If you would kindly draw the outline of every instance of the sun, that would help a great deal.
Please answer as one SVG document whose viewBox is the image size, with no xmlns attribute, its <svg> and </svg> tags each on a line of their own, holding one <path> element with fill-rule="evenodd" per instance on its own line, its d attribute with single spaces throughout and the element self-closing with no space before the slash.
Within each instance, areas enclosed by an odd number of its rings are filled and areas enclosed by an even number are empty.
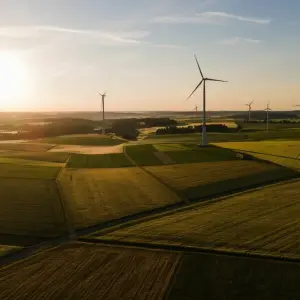
<svg viewBox="0 0 300 300">
<path fill-rule="evenodd" d="M 0 52 L 0 108 L 7 108 L 16 109 L 24 103 L 24 98 L 28 90 L 29 76 L 28 68 L 17 54 L 6 52 Z"/>
</svg>

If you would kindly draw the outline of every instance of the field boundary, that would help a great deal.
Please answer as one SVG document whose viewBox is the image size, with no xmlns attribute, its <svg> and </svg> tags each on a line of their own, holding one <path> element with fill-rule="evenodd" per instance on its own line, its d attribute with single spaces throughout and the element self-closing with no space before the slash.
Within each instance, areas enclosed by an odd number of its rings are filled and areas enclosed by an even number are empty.
<svg viewBox="0 0 300 300">
<path fill-rule="evenodd" d="M 267 252 L 261 252 L 248 250 L 240 251 L 221 249 L 209 247 L 200 247 L 180 245 L 176 245 L 156 243 L 139 242 L 116 240 L 103 240 L 94 238 L 81 238 L 78 240 L 89 243 L 100 244 L 115 246 L 126 246 L 146 249 L 150 249 L 163 250 L 173 252 L 189 253 L 223 255 L 231 256 L 236 257 L 240 257 L 260 259 L 265 259 L 278 261 L 291 262 L 296 263 L 294 262 L 300 263 L 300 256 L 288 256 L 271 254 L 267 254 Z"/>
</svg>

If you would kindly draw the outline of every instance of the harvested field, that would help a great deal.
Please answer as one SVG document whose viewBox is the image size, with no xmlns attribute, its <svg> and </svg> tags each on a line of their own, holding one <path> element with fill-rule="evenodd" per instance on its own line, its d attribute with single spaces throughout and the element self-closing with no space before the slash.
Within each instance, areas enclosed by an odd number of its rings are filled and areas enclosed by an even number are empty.
<svg viewBox="0 0 300 300">
<path fill-rule="evenodd" d="M 107 169 L 64 169 L 60 175 L 59 180 L 63 197 L 66 202 L 73 217 L 76 228 L 84 228 L 111 220 L 154 209 L 176 203 L 181 201 L 177 195 L 139 168 L 131 167 L 133 168 Z"/>
<path fill-rule="evenodd" d="M 201 205 L 179 211 L 173 214 L 118 230 L 102 237 L 109 240 L 124 240 L 134 242 L 153 243 L 173 245 L 181 245 L 247 253 L 257 253 L 300 258 L 300 184 L 300 180 L 292 182 L 279 184 L 230 197 L 221 201 L 205 205 Z"/>
<path fill-rule="evenodd" d="M 134 299 L 145 300 L 157 300 L 163 298 L 179 260 L 179 255 L 166 252 L 149 251 L 140 249 L 108 247 L 102 247 L 91 244 L 81 244 L 77 243 L 63 246 L 39 254 L 31 258 L 0 270 L 0 299 L 50 299 L 96 299 L 117 300 L 121 299 L 128 300 Z"/>
<path fill-rule="evenodd" d="M 214 195 L 220 194 L 234 190 L 240 189 L 282 179 L 296 176 L 296 172 L 275 165 L 254 161 L 237 161 L 211 162 L 164 166 L 155 166 L 147 167 L 146 169 L 164 182 L 178 191 L 178 192 L 191 200 Z"/>
<path fill-rule="evenodd" d="M 154 153 L 160 161 L 164 164 L 175 164 L 176 162 L 170 158 L 170 157 L 167 153 L 159 151 L 160 152 L 154 152 Z"/>
<path fill-rule="evenodd" d="M 71 135 L 48 138 L 41 140 L 40 141 L 44 143 L 56 144 L 60 145 L 76 145 L 95 146 L 109 146 L 118 145 L 124 143 L 124 140 L 116 138 L 110 136 L 94 134 L 88 134 L 86 135 Z"/>
<path fill-rule="evenodd" d="M 179 144 L 173 143 L 175 144 L 155 144 L 153 145 L 157 151 L 167 152 L 172 151 L 182 151 L 191 150 L 196 148 L 196 145 L 186 144 Z"/>
<path fill-rule="evenodd" d="M 0 183 L 0 234 L 8 234 L 29 236 L 44 237 L 60 235 L 66 231 L 58 192 L 55 181 L 50 180 L 34 179 L 8 178 L 1 178 Z"/>
<path fill-rule="evenodd" d="M 152 145 L 137 145 L 133 146 L 129 146 L 125 147 L 125 150 L 127 154 L 137 165 L 142 166 L 157 165 L 161 165 L 164 163 L 153 153 L 157 151 L 156 150 Z"/>
<path fill-rule="evenodd" d="M 202 299 L 209 300 L 223 299 L 238 300 L 277 300 L 298 299 L 300 294 L 300 264 L 249 258 L 233 257 L 222 255 L 196 254 L 185 254 L 179 270 L 178 270 L 167 300 L 198 300 Z"/>
<path fill-rule="evenodd" d="M 65 152 L 70 153 L 91 154 L 103 154 L 118 153 L 122 153 L 123 151 L 123 145 L 121 144 L 122 145 L 110 146 L 91 146 L 71 145 L 58 145 L 55 147 L 49 150 L 49 152 Z"/>
<path fill-rule="evenodd" d="M 118 168 L 134 166 L 132 164 L 125 155 L 124 153 L 114 153 L 112 154 L 92 155 L 76 154 L 72 154 L 68 162 L 67 167 L 70 168 Z"/>
<path fill-rule="evenodd" d="M 223 143 L 219 143 L 216 145 L 223 147 L 247 152 L 261 159 L 268 160 L 277 164 L 282 165 L 289 168 L 300 170 L 300 141 L 262 141 L 258 142 L 237 142 Z"/>
</svg>

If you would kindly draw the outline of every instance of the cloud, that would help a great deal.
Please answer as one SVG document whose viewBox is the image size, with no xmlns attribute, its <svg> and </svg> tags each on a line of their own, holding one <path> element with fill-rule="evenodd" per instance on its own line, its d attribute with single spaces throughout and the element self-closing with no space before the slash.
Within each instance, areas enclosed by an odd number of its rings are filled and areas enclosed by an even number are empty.
<svg viewBox="0 0 300 300">
<path fill-rule="evenodd" d="M 262 40 L 246 38 L 237 37 L 233 37 L 222 41 L 219 43 L 226 45 L 235 45 L 243 43 L 252 44 L 259 44 L 263 42 Z"/>
<path fill-rule="evenodd" d="M 182 16 L 177 15 L 156 17 L 150 21 L 155 23 L 178 24 L 224 24 L 225 21 L 232 20 L 257 24 L 264 25 L 268 24 L 272 21 L 269 19 L 262 19 L 231 14 L 223 12 L 201 12 L 203 13 L 198 13 L 188 16 Z"/>
<path fill-rule="evenodd" d="M 51 34 L 61 35 L 63 34 L 72 35 L 76 35 L 93 39 L 101 41 L 107 41 L 126 44 L 140 44 L 142 39 L 149 35 L 149 31 L 141 31 L 119 32 L 112 32 L 93 30 L 89 30 L 66 28 L 62 27 L 50 26 L 28 26 L 26 27 L 0 27 L 0 37 L 15 38 L 22 38 L 20 39 L 29 38 L 39 38 L 43 36 L 48 33 Z"/>
</svg>

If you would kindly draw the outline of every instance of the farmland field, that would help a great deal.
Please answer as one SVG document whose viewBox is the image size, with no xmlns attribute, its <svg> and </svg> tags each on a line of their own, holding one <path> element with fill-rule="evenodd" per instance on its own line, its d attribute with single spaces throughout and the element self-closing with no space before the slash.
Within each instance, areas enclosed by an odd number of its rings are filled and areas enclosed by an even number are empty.
<svg viewBox="0 0 300 300">
<path fill-rule="evenodd" d="M 109 247 L 77 243 L 62 246 L 40 254 L 0 270 L 0 299 L 47 299 L 50 295 L 54 299 L 100 299 L 113 300 L 120 299 L 129 300 L 133 299 L 148 300 L 157 300 L 163 298 L 179 261 L 179 255 L 166 252 L 149 251 L 140 249 Z"/>
<path fill-rule="evenodd" d="M 163 217 L 114 231 L 98 239 L 123 240 L 134 242 L 153 243 L 173 245 L 183 245 L 209 249 L 216 249 L 230 251 L 247 252 L 277 255 L 288 257 L 300 257 L 300 247 L 299 243 L 300 235 L 300 180 L 288 183 L 283 183 L 229 197 L 221 201 L 205 205 L 194 206 Z"/>
<path fill-rule="evenodd" d="M 72 154 L 69 161 L 68 162 L 67 167 L 70 168 L 115 168 L 128 167 L 132 166 L 132 164 L 125 155 L 124 153 L 114 153 L 110 154 L 94 155 L 76 154 Z"/>
<path fill-rule="evenodd" d="M 44 143 L 20 143 L 12 143 L 6 142 L 8 143 L 0 143 L 0 150 L 7 150 L 22 151 L 41 152 L 46 151 L 50 149 L 56 145 Z"/>
<path fill-rule="evenodd" d="M 136 145 L 134 146 L 129 146 L 125 147 L 125 150 L 128 155 L 136 164 L 140 166 L 151 165 L 161 165 L 164 163 L 153 153 L 157 150 L 151 145 Z"/>
<path fill-rule="evenodd" d="M 29 236 L 46 237 L 55 236 L 65 232 L 65 227 L 58 191 L 54 180 L 15 178 L 8 178 L 2 177 L 0 181 L 0 191 L 1 195 L 0 200 L 0 234 L 9 234 Z M 17 173 L 13 173 L 14 177 L 19 175 Z M 32 176 L 29 172 L 27 177 Z"/>
<path fill-rule="evenodd" d="M 47 138 L 40 141 L 43 142 L 53 144 L 75 145 L 79 145 L 102 146 L 109 146 L 118 145 L 124 143 L 125 141 L 121 139 L 105 136 L 107 135 L 90 134 L 92 135 L 72 135 L 55 137 L 51 138 Z"/>
<path fill-rule="evenodd" d="M 275 163 L 291 168 L 298 170 L 300 170 L 300 141 L 262 141 L 258 142 L 243 142 L 235 143 L 237 142 L 225 143 L 218 143 L 217 145 L 222 147 L 227 148 L 248 152 L 252 155 L 262 159 L 268 160 Z"/>
<path fill-rule="evenodd" d="M 181 201 L 177 195 L 139 168 L 131 167 L 132 168 L 109 169 L 64 169 L 60 175 L 59 180 L 63 197 L 66 202 L 73 217 L 76 228 L 84 228 L 111 220 L 116 219 L 137 213 L 154 209 L 176 203 Z"/>
<path fill-rule="evenodd" d="M 24 152 L 18 151 L 9 151 L 0 153 L 0 162 L 2 157 L 12 158 L 16 159 L 20 159 L 37 161 L 52 162 L 61 163 L 65 163 L 69 156 L 69 154 L 67 153 L 62 153 L 56 152 L 58 153 L 52 152 L 38 152 L 22 151 Z"/>
<path fill-rule="evenodd" d="M 202 299 L 209 300 L 223 299 L 238 300 L 277 300 L 298 299 L 300 294 L 300 264 L 274 261 L 250 258 L 234 257 L 223 255 L 197 254 L 185 254 L 181 264 L 177 272 L 169 295 L 168 300 L 198 300 Z"/>
<path fill-rule="evenodd" d="M 8 254 L 12 253 L 21 249 L 23 248 L 21 247 L 14 246 L 2 245 L 0 243 L 0 259 L 2 255 L 3 256 L 4 256 Z"/>
<path fill-rule="evenodd" d="M 153 174 L 161 180 L 178 191 L 181 194 L 191 200 L 224 193 L 230 191 L 257 185 L 289 177 L 295 176 L 296 172 L 275 165 L 254 161 L 241 161 L 237 160 L 235 161 L 209 162 L 177 165 L 161 166 L 156 166 L 146 167 L 146 170 Z"/>
</svg>

